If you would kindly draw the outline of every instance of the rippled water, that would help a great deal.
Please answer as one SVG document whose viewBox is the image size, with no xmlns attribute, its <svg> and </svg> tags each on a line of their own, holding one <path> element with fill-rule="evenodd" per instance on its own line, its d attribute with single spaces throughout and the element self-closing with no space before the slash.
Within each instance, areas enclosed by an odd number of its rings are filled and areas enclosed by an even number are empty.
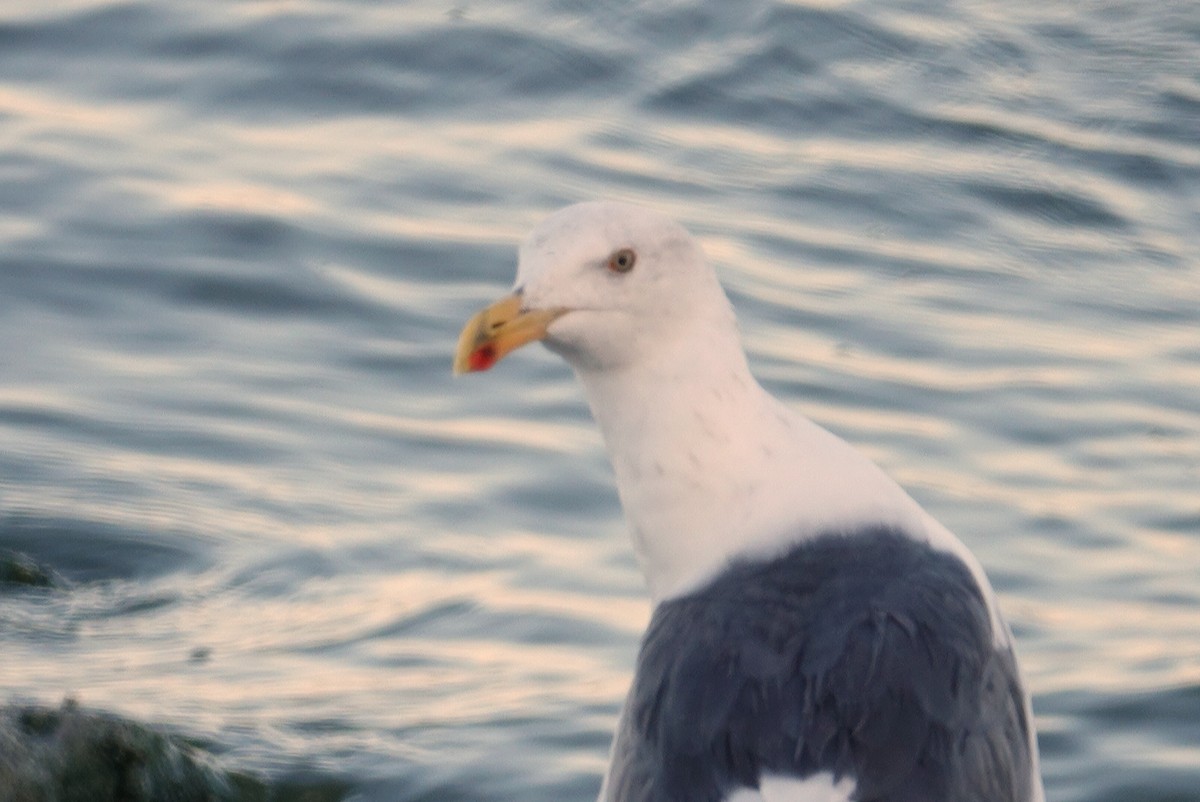
<svg viewBox="0 0 1200 802">
<path fill-rule="evenodd" d="M 66 577 L 69 587 L 0 594 L 0 689 L 5 699 L 56 703 L 65 696 L 211 743 L 228 764 L 280 783 L 346 781 L 360 800 L 592 799 L 648 610 L 597 436 L 569 371 L 548 354 L 530 349 L 486 376 L 451 380 L 449 358 L 460 322 L 511 282 L 516 241 L 549 210 L 576 200 L 606 196 L 644 202 L 677 216 L 699 235 L 735 300 L 754 368 L 773 391 L 867 451 L 978 553 L 1001 593 L 1034 695 L 1050 800 L 1196 800 L 1200 791 L 1200 10 L 1193 1 L 629 2 L 122 2 L 61 0 L 0 10 L 0 549 L 20 550 Z"/>
</svg>

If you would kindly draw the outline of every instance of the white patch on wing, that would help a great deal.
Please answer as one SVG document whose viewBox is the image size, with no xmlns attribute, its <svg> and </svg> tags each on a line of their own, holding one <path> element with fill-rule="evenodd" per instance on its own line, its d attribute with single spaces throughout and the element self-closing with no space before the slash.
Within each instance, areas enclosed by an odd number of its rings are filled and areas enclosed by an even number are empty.
<svg viewBox="0 0 1200 802">
<path fill-rule="evenodd" d="M 832 774 L 825 772 L 802 779 L 776 775 L 765 775 L 761 778 L 759 789 L 739 789 L 726 798 L 725 802 L 850 802 L 856 785 L 850 778 L 846 777 L 835 783 Z"/>
</svg>

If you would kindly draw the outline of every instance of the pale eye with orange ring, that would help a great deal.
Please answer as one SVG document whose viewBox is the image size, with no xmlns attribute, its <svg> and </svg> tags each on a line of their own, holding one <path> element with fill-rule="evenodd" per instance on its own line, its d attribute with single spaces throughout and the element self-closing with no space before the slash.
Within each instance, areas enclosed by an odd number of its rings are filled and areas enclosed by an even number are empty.
<svg viewBox="0 0 1200 802">
<path fill-rule="evenodd" d="M 614 273 L 627 273 L 634 267 L 637 257 L 636 253 L 633 249 L 627 248 L 622 248 L 612 253 L 609 258 L 607 264 L 607 268 Z"/>
</svg>

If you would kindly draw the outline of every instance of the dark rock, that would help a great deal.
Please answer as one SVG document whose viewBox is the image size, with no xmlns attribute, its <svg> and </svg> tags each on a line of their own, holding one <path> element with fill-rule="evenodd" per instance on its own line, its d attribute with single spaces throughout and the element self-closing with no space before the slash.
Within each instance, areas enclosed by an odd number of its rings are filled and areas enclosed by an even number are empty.
<svg viewBox="0 0 1200 802">
<path fill-rule="evenodd" d="M 0 706 L 0 788 L 9 802 L 249 802 L 266 802 L 272 795 L 260 781 L 220 770 L 210 755 L 183 740 L 115 716 L 84 710 L 68 699 L 59 709 L 36 706 Z"/>
<path fill-rule="evenodd" d="M 34 587 L 62 587 L 66 582 L 51 568 L 41 565 L 24 553 L 0 548 L 0 585 L 14 585 Z"/>
</svg>

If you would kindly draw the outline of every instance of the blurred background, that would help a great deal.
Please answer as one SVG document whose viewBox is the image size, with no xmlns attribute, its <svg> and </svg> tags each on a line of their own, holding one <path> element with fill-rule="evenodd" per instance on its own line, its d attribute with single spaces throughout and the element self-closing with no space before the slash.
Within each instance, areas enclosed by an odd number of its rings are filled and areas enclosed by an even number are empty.
<svg viewBox="0 0 1200 802">
<path fill-rule="evenodd" d="M 1200 800 L 1200 9 L 1193 0 L 921 0 L 690 2 L 377 0 L 49 0 L 0 5 L 0 550 L 42 572 L 47 582 L 0 584 L 0 703 L 56 706 L 65 698 L 205 745 L 223 766 L 260 778 L 275 799 L 592 800 L 648 609 L 601 445 L 569 369 L 539 347 L 520 352 L 490 374 L 451 380 L 450 357 L 462 321 L 511 284 L 517 241 L 548 212 L 579 199 L 612 198 L 650 204 L 696 232 L 736 304 L 752 366 L 769 390 L 865 450 L 967 543 L 987 567 L 1015 631 L 1037 715 L 1048 798 L 1054 802 Z"/>
</svg>

